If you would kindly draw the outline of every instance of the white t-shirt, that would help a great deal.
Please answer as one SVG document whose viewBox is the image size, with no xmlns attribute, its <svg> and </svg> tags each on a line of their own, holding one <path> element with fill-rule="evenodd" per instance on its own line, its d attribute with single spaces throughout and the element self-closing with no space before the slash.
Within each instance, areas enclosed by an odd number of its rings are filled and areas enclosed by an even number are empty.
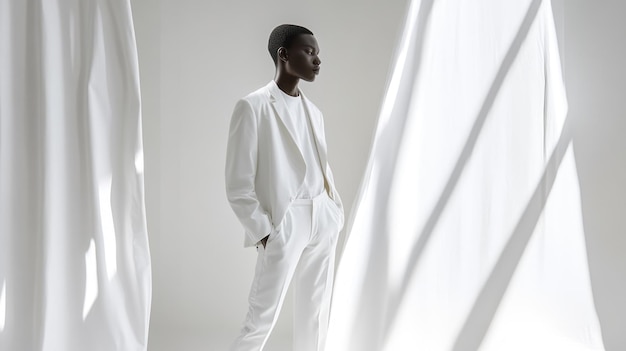
<svg viewBox="0 0 626 351">
<path fill-rule="evenodd" d="M 306 172 L 303 183 L 298 193 L 297 198 L 304 199 L 310 199 L 323 192 L 324 188 L 324 178 L 317 148 L 313 134 L 310 118 L 305 111 L 301 95 L 294 97 L 287 94 L 281 91 L 289 112 L 289 116 L 284 116 L 287 120 L 288 126 L 294 137 L 297 145 L 302 152 L 306 165 Z"/>
</svg>

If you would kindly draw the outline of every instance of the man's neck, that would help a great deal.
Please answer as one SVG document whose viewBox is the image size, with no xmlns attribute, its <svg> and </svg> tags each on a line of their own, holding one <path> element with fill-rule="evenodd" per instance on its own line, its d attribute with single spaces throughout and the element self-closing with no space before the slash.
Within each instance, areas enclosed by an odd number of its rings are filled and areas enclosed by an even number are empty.
<svg viewBox="0 0 626 351">
<path fill-rule="evenodd" d="M 275 83 L 276 83 L 280 90 L 291 96 L 299 96 L 299 90 L 298 88 L 299 78 L 287 77 L 278 74 L 274 79 Z"/>
</svg>

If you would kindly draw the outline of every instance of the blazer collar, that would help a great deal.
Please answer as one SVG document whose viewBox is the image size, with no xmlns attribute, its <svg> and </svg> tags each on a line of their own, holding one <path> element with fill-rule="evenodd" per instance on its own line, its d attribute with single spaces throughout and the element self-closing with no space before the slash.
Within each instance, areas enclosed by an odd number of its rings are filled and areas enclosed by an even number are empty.
<svg viewBox="0 0 626 351">
<path fill-rule="evenodd" d="M 280 90 L 280 89 L 274 80 L 271 80 L 266 86 L 269 92 L 271 102 L 274 104 L 278 101 L 280 101 L 280 103 L 284 105 L 284 99 L 282 95 L 287 94 Z M 306 99 L 304 95 L 300 89 L 299 90 L 300 94 L 305 101 Z"/>
</svg>

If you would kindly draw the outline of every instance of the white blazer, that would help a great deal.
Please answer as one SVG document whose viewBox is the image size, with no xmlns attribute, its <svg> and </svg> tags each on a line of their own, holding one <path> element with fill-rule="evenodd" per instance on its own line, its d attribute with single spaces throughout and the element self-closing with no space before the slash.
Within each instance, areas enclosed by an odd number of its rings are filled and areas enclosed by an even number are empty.
<svg viewBox="0 0 626 351">
<path fill-rule="evenodd" d="M 239 100 L 235 106 L 231 121 L 227 149 L 225 175 L 227 196 L 230 204 L 245 230 L 244 247 L 256 246 L 260 240 L 269 234 L 273 233 L 281 222 L 304 180 L 306 169 L 304 157 L 285 121 L 288 111 L 281 92 L 275 82 L 272 81 L 264 87 Z M 327 151 L 322 114 L 312 102 L 302 95 L 304 108 L 310 119 L 317 148 L 325 179 L 325 189 L 340 211 L 343 225 L 343 208 L 341 200 L 335 189 L 332 173 L 327 161 Z"/>
</svg>

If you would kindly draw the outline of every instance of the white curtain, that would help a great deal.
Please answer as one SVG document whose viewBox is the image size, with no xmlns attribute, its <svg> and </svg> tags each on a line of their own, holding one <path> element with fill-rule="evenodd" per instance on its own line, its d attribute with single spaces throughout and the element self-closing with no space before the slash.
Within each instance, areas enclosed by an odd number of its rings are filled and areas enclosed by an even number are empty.
<svg viewBox="0 0 626 351">
<path fill-rule="evenodd" d="M 591 291 L 581 213 L 579 188 L 567 114 L 567 106 L 550 1 L 452 0 L 412 0 L 375 135 L 367 170 L 349 227 L 349 234 L 338 270 L 332 309 L 328 351 L 468 350 L 497 351 L 604 350 Z"/>
<path fill-rule="evenodd" d="M 0 351 L 123 351 L 146 350 L 151 288 L 151 276 L 144 207 L 143 170 L 139 83 L 135 39 L 129 0 L 0 0 Z"/>
</svg>

